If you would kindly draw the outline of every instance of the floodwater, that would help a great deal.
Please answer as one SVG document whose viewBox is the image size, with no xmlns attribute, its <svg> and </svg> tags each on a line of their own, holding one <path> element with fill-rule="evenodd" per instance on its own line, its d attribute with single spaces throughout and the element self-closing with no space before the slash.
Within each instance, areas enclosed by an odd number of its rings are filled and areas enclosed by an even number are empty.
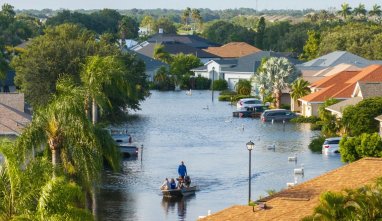
<svg viewBox="0 0 382 221">
<path fill-rule="evenodd" d="M 256 200 L 262 196 L 267 196 L 267 190 L 274 190 L 278 191 L 285 188 L 287 182 L 294 182 L 293 169 L 300 167 L 304 163 L 305 172 L 304 176 L 296 176 L 299 183 L 313 178 L 342 165 L 339 156 L 325 156 L 313 153 L 307 148 L 310 141 L 317 133 L 310 130 L 309 124 L 275 123 L 262 123 L 259 119 L 231 118 L 232 112 L 237 108 L 225 102 L 217 101 L 218 92 L 215 93 L 215 101 L 211 102 L 211 91 L 193 91 L 192 96 L 186 95 L 185 91 L 173 92 L 160 92 L 152 91 L 152 95 L 142 104 L 142 110 L 136 112 L 137 117 L 126 125 L 134 140 L 144 145 L 142 158 L 124 160 L 121 173 L 115 173 L 105 170 L 99 195 L 98 214 L 100 220 L 112 221 L 117 220 L 145 221 L 176 220 L 196 220 L 200 215 L 207 215 L 209 209 L 213 213 L 236 204 L 245 205 L 248 200 L 249 152 L 246 147 L 246 143 L 251 140 L 255 143 L 255 147 L 251 154 L 252 199 Z M 165 178 L 177 178 L 177 166 L 183 159 L 193 183 L 197 184 L 200 189 L 194 196 L 175 201 L 163 200 L 159 187 Z M 288 162 L 288 156 L 293 156 L 296 152 L 299 162 Z M 275 143 L 275 150 L 269 150 L 267 146 Z"/>
</svg>

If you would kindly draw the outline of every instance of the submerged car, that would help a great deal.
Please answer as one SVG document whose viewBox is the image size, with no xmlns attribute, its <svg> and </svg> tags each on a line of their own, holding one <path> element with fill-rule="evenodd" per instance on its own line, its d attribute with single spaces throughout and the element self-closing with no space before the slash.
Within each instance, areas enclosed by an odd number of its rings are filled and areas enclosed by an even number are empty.
<svg viewBox="0 0 382 221">
<path fill-rule="evenodd" d="M 277 121 L 289 121 L 289 120 L 294 118 L 298 116 L 290 110 L 282 109 L 272 109 L 270 110 L 266 110 L 262 113 L 261 118 L 261 120 L 264 122 Z"/>
<path fill-rule="evenodd" d="M 339 143 L 341 139 L 341 137 L 331 137 L 333 138 L 329 138 L 325 139 L 324 143 L 322 147 L 322 153 L 326 154 L 329 153 L 339 153 Z"/>
<path fill-rule="evenodd" d="M 263 102 L 261 100 L 254 98 L 244 98 L 239 100 L 236 105 L 237 106 L 237 110 L 247 110 L 248 108 L 259 107 L 264 106 Z M 269 106 L 269 104 L 265 104 L 265 106 Z"/>
</svg>

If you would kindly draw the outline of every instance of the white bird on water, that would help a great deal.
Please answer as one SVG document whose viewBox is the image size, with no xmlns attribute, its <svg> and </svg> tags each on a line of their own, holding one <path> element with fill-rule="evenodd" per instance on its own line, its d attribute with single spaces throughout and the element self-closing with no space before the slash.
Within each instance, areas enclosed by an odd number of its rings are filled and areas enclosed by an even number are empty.
<svg viewBox="0 0 382 221">
<path fill-rule="evenodd" d="M 202 109 L 207 110 L 209 110 L 209 106 L 207 104 L 207 106 L 202 108 Z"/>
<path fill-rule="evenodd" d="M 191 96 L 192 94 L 192 90 L 191 89 L 188 91 L 186 91 L 186 95 L 187 95 Z"/>
<path fill-rule="evenodd" d="M 297 161 L 297 153 L 295 153 L 294 156 L 292 156 L 288 157 L 288 161 Z"/>
<path fill-rule="evenodd" d="M 270 150 L 275 150 L 276 146 L 275 142 L 273 142 L 273 144 L 267 146 L 267 149 Z"/>
<path fill-rule="evenodd" d="M 295 168 L 294 170 L 294 174 L 299 174 L 303 175 L 304 173 L 304 166 L 302 163 L 300 168 Z"/>
<path fill-rule="evenodd" d="M 233 119 L 232 117 L 228 118 L 224 121 L 227 123 L 231 123 Z"/>
</svg>

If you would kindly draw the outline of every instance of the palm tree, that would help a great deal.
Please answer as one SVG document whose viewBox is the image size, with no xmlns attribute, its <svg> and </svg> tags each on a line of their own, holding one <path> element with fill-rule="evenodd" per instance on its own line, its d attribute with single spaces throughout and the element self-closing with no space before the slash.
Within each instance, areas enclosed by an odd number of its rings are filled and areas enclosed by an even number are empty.
<svg viewBox="0 0 382 221">
<path fill-rule="evenodd" d="M 296 79 L 291 85 L 291 97 L 294 101 L 295 104 L 296 100 L 299 108 L 300 105 L 300 102 L 298 102 L 298 99 L 307 95 L 311 92 L 310 91 L 309 87 L 310 83 L 301 78 Z"/>
<path fill-rule="evenodd" d="M 286 58 L 272 57 L 266 61 L 263 66 L 263 71 L 262 75 L 266 75 L 269 81 L 268 85 L 268 89 L 272 91 L 274 94 L 276 102 L 275 106 L 278 108 L 280 107 L 280 101 L 282 90 L 289 86 L 289 84 L 297 78 L 298 74 L 293 67 Z"/>
<path fill-rule="evenodd" d="M 201 24 L 202 22 L 202 18 L 200 14 L 200 11 L 197 9 L 192 9 L 191 14 L 192 20 L 193 18 L 194 28 L 194 32 L 196 29 L 196 24 Z"/>
<path fill-rule="evenodd" d="M 316 207 L 314 211 L 314 220 L 347 220 L 346 217 L 348 217 L 349 212 L 345 207 L 347 200 L 346 196 L 340 193 L 328 192 L 324 192 L 320 197 L 320 202 L 319 206 Z"/>
<path fill-rule="evenodd" d="M 154 47 L 154 50 L 153 54 L 154 58 L 168 64 L 172 62 L 171 61 L 172 59 L 170 54 L 164 50 L 164 45 L 158 44 Z"/>
<path fill-rule="evenodd" d="M 347 16 L 351 14 L 351 9 L 352 9 L 349 5 L 348 3 L 343 3 L 341 6 L 341 11 L 340 9 L 339 13 L 344 19 L 345 21 L 347 18 Z"/>
<path fill-rule="evenodd" d="M 183 12 L 182 17 L 183 22 L 185 23 L 185 24 L 186 29 L 188 25 L 188 21 L 191 14 L 191 10 L 188 6 Z"/>
<path fill-rule="evenodd" d="M 252 90 L 252 86 L 250 81 L 246 80 L 240 80 L 236 83 L 235 88 L 236 92 L 241 95 L 250 95 Z"/>
<path fill-rule="evenodd" d="M 111 56 L 104 57 L 96 56 L 92 56 L 87 58 L 84 66 L 81 73 L 81 79 L 83 83 L 85 90 L 86 103 L 84 104 L 87 110 L 89 100 L 91 100 L 92 106 L 92 120 L 93 124 L 97 123 L 98 119 L 98 107 L 101 107 L 101 109 L 107 108 L 112 106 L 112 105 L 105 89 L 111 85 L 115 88 L 120 88 L 120 92 L 123 93 L 124 80 L 122 79 L 121 68 L 123 66 L 121 62 L 115 57 Z"/>
<path fill-rule="evenodd" d="M 367 12 L 365 8 L 365 5 L 360 3 L 359 6 L 354 8 L 353 13 L 355 16 L 362 17 L 366 16 Z"/>
<path fill-rule="evenodd" d="M 382 13 L 381 6 L 376 4 L 374 4 L 373 7 L 369 12 L 369 16 L 378 18 L 380 17 Z"/>
<path fill-rule="evenodd" d="M 119 163 L 118 149 L 110 136 L 107 132 L 93 126 L 89 120 L 84 110 L 85 102 L 85 92 L 82 88 L 76 87 L 68 78 L 63 78 L 58 81 L 57 86 L 57 93 L 48 105 L 35 111 L 32 121 L 22 134 L 17 143 L 18 148 L 26 155 L 29 148 L 36 147 L 46 144 L 48 145 L 54 170 L 53 175 L 55 177 L 62 172 L 77 181 L 84 191 L 92 194 L 94 199 L 95 190 L 94 185 L 99 181 L 99 173 L 103 164 L 103 157 L 109 161 L 110 165 L 117 170 Z M 95 208 L 93 203 L 93 209 Z"/>
</svg>

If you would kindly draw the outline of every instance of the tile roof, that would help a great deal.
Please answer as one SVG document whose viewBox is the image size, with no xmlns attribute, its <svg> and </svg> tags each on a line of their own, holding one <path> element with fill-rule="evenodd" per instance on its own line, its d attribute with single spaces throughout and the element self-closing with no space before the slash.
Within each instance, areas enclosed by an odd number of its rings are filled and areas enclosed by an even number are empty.
<svg viewBox="0 0 382 221">
<path fill-rule="evenodd" d="M 310 85 L 313 88 L 317 88 L 322 89 L 317 92 L 312 93 L 299 99 L 300 100 L 310 102 L 324 102 L 326 99 L 333 98 L 343 99 L 350 98 L 354 90 L 355 86 L 358 81 L 363 82 L 382 82 L 382 65 L 371 65 L 365 68 L 364 68 L 359 71 L 344 71 L 334 75 L 326 77 Z"/>
<path fill-rule="evenodd" d="M 275 220 L 280 221 L 300 220 L 306 216 L 311 215 L 314 209 L 318 204 L 320 194 L 327 191 L 340 191 L 346 189 L 351 189 L 358 188 L 374 181 L 378 178 L 382 176 L 382 158 L 365 158 L 344 166 L 305 182 L 275 194 L 269 197 L 262 199 L 266 204 L 269 209 L 261 209 L 258 207 L 254 207 L 236 205 L 199 220 L 202 221 L 240 221 L 244 220 L 271 221 Z"/>
<path fill-rule="evenodd" d="M 245 42 L 231 42 L 219 47 L 209 47 L 206 49 L 202 49 L 205 51 L 223 58 L 237 58 L 261 51 L 261 50 Z"/>
</svg>

